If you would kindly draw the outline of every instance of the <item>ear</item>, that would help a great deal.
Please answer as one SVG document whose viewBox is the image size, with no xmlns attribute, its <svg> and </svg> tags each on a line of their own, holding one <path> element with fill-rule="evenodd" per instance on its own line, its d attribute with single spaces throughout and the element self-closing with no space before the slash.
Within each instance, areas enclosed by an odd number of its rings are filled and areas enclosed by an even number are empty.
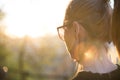
<svg viewBox="0 0 120 80">
<path fill-rule="evenodd" d="M 76 39 L 79 39 L 81 36 L 81 38 L 85 36 L 85 30 L 83 26 L 79 23 L 76 21 L 74 21 L 73 24 L 74 28 L 73 26 L 74 30 Z"/>
</svg>

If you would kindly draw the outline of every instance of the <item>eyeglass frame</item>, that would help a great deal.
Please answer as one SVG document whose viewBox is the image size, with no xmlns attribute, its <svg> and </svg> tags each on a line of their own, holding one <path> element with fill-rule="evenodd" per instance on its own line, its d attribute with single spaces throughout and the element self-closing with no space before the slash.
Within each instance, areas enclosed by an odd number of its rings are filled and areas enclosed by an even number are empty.
<svg viewBox="0 0 120 80">
<path fill-rule="evenodd" d="M 60 28 L 65 28 L 63 27 L 69 28 L 66 26 L 69 26 L 73 23 L 71 22 L 67 22 L 66 24 L 58 27 L 57 28 L 58 35 L 60 39 L 64 41 L 65 40 L 61 37 L 60 32 Z"/>
<path fill-rule="evenodd" d="M 57 27 L 57 30 L 59 38 L 64 41 L 64 40 L 61 36 L 59 30 L 61 28 L 65 28 L 63 27 L 69 28 L 67 27 L 72 25 L 71 24 L 74 22 L 72 21 L 68 22 L 67 20 L 64 25 Z M 84 28 L 89 25 L 80 20 L 74 20 L 76 21 L 80 24 L 84 26 Z M 69 27 L 70 28 L 72 27 Z M 86 28 L 86 30 L 87 30 L 87 29 Z"/>
</svg>

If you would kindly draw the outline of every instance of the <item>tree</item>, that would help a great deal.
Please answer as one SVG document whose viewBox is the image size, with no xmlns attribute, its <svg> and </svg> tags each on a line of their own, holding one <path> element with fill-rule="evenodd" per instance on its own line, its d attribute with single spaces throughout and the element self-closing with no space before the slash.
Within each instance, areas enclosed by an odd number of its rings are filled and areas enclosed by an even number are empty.
<svg viewBox="0 0 120 80">
<path fill-rule="evenodd" d="M 5 63 L 6 58 L 8 51 L 6 48 L 6 40 L 5 29 L 3 25 L 2 24 L 2 19 L 3 19 L 5 15 L 4 16 L 4 11 L 3 13 L 1 9 L 0 11 L 0 65 L 4 65 Z"/>
</svg>

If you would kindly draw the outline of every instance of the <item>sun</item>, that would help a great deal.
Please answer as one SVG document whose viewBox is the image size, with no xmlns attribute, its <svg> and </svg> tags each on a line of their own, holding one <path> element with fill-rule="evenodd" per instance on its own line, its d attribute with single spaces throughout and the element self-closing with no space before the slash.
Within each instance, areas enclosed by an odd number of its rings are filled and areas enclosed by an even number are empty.
<svg viewBox="0 0 120 80">
<path fill-rule="evenodd" d="M 14 35 L 18 37 L 22 37 L 26 35 L 33 37 L 43 36 L 44 35 L 48 33 L 55 34 L 57 34 L 56 27 L 62 25 L 64 16 L 65 10 L 69 2 L 69 0 L 58 0 L 60 1 L 54 0 L 47 0 L 47 2 L 46 4 L 46 0 L 10 0 L 12 1 L 7 0 L 3 0 L 5 5 L 4 8 L 4 10 L 6 14 L 6 16 L 4 20 L 5 24 L 7 27 L 7 34 L 12 35 Z"/>
</svg>

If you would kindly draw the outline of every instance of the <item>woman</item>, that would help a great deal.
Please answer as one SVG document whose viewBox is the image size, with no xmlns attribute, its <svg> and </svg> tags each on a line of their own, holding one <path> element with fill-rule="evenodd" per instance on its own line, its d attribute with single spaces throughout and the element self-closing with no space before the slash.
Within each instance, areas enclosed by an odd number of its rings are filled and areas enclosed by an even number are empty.
<svg viewBox="0 0 120 80">
<path fill-rule="evenodd" d="M 108 55 L 109 43 L 111 41 L 110 36 L 110 32 L 111 12 L 111 8 L 108 0 L 72 0 L 68 6 L 68 7 L 66 10 L 63 26 L 61 26 L 57 28 L 58 32 L 60 38 L 65 41 L 67 48 L 71 56 L 78 64 L 79 64 L 83 66 L 79 68 L 82 70 L 75 76 L 73 77 L 74 79 L 72 80 L 120 80 L 119 73 L 120 75 L 120 67 L 114 64 L 110 59 Z"/>
</svg>

